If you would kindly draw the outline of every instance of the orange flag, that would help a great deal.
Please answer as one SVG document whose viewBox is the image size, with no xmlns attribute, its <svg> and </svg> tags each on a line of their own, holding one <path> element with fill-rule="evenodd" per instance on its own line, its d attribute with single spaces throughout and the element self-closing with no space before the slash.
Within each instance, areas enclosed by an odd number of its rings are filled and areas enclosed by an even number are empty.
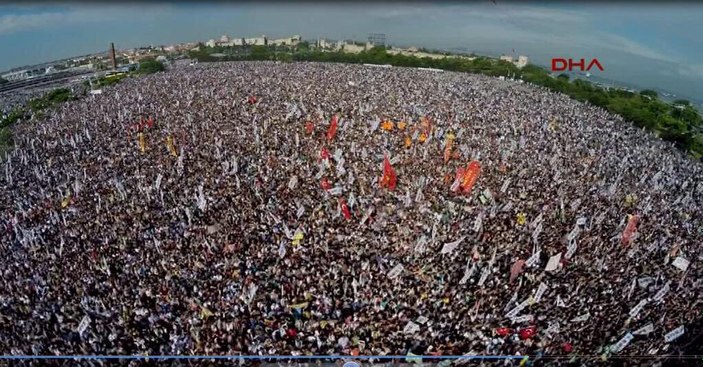
<svg viewBox="0 0 703 367">
<path fill-rule="evenodd" d="M 330 125 L 327 132 L 327 140 L 331 142 L 334 138 L 336 134 L 338 127 L 338 119 L 337 115 L 334 115 L 333 117 Z"/>
<path fill-rule="evenodd" d="M 481 164 L 476 161 L 471 161 L 464 171 L 460 168 L 456 170 L 457 178 L 461 177 L 460 186 L 452 191 L 458 191 L 460 187 L 463 193 L 469 193 L 478 179 L 478 176 L 481 172 Z"/>
<path fill-rule="evenodd" d="M 639 219 L 639 215 L 629 215 L 628 223 L 627 224 L 623 232 L 622 237 L 622 242 L 624 246 L 628 246 L 630 242 L 632 237 L 636 231 L 636 227 Z"/>
<path fill-rule="evenodd" d="M 395 189 L 397 181 L 397 177 L 396 173 L 390 163 L 389 159 L 385 155 L 384 158 L 383 175 L 380 183 L 381 187 L 387 187 L 392 191 Z"/>
<path fill-rule="evenodd" d="M 451 157 L 452 155 L 452 150 L 454 139 L 455 138 L 453 134 L 449 133 L 447 136 L 445 143 L 444 156 L 444 162 L 447 163 Z"/>
</svg>

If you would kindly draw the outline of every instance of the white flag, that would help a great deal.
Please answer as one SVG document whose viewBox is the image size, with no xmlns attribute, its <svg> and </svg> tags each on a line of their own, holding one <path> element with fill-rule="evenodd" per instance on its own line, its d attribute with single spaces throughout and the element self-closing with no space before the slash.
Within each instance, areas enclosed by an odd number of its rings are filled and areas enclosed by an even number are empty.
<svg viewBox="0 0 703 367">
<path fill-rule="evenodd" d="M 422 235 L 415 246 L 414 251 L 418 253 L 424 253 L 424 252 L 426 249 L 427 240 L 426 236 Z"/>
<path fill-rule="evenodd" d="M 682 325 L 671 331 L 665 335 L 665 340 L 668 344 L 669 343 L 675 340 L 684 334 L 685 330 L 683 325 Z"/>
<path fill-rule="evenodd" d="M 654 331 L 654 328 L 652 323 L 650 323 L 646 325 L 633 332 L 634 335 L 647 335 Z"/>
<path fill-rule="evenodd" d="M 519 316 L 512 319 L 511 321 L 514 323 L 518 323 L 529 322 L 533 320 L 534 319 L 533 315 L 522 315 L 524 316 Z"/>
<path fill-rule="evenodd" d="M 590 314 L 588 311 L 586 314 L 580 315 L 570 320 L 572 322 L 582 322 L 586 321 L 590 319 Z"/>
<path fill-rule="evenodd" d="M 538 303 L 541 299 L 543 295 L 546 291 L 548 288 L 548 286 L 544 283 L 540 283 L 540 284 L 535 294 L 534 301 L 536 303 Z"/>
<path fill-rule="evenodd" d="M 552 271 L 557 270 L 559 263 L 560 263 L 562 254 L 558 252 L 558 254 L 551 257 L 550 258 L 545 268 L 545 271 Z"/>
<path fill-rule="evenodd" d="M 628 333 L 616 343 L 611 349 L 612 353 L 618 353 L 624 349 L 631 342 L 634 337 L 631 333 Z"/>
<path fill-rule="evenodd" d="M 294 190 L 296 188 L 297 184 L 298 181 L 297 176 L 294 176 L 289 180 L 288 187 L 290 190 Z"/>
<path fill-rule="evenodd" d="M 670 285 L 671 281 L 668 281 L 656 294 L 653 298 L 653 301 L 657 302 L 661 301 L 668 292 L 670 289 Z"/>
<path fill-rule="evenodd" d="M 456 241 L 449 243 L 444 244 L 444 245 L 441 251 L 441 254 L 445 254 L 450 253 L 465 239 L 465 235 L 464 237 L 462 237 Z"/>
<path fill-rule="evenodd" d="M 538 250 L 532 254 L 530 258 L 527 259 L 526 263 L 525 263 L 527 267 L 530 267 L 536 265 L 540 258 L 541 252 L 541 250 Z"/>
<path fill-rule="evenodd" d="M 635 318 L 649 301 L 648 299 L 643 299 L 633 308 L 631 310 L 629 313 L 629 314 L 631 318 Z"/>
<path fill-rule="evenodd" d="M 401 264 L 397 264 L 394 268 L 389 271 L 388 274 L 387 274 L 390 279 L 393 279 L 399 276 L 404 269 L 403 265 Z"/>
<path fill-rule="evenodd" d="M 690 263 L 690 261 L 680 256 L 679 255 L 672 263 L 673 266 L 681 270 L 682 271 L 686 271 Z"/>
<path fill-rule="evenodd" d="M 420 330 L 420 326 L 417 324 L 411 321 L 409 321 L 404 328 L 403 331 L 406 334 L 413 334 Z"/>
<path fill-rule="evenodd" d="M 77 331 L 81 336 L 87 329 L 89 325 L 91 320 L 89 316 L 87 315 L 85 316 L 84 316 L 79 325 Z"/>
</svg>

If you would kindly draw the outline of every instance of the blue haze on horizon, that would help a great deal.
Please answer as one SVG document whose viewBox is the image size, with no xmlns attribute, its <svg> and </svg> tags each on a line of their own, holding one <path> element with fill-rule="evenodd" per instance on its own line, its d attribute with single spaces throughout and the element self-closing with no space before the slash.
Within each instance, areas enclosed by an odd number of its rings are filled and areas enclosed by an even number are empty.
<svg viewBox="0 0 703 367">
<path fill-rule="evenodd" d="M 0 71 L 75 56 L 106 51 L 110 42 L 123 49 L 151 45 L 161 45 L 217 39 L 223 34 L 239 37 L 252 37 L 264 34 L 271 38 L 280 38 L 299 33 L 306 41 L 320 38 L 365 40 L 369 33 L 385 33 L 387 43 L 399 46 L 415 46 L 436 49 L 461 49 L 479 54 L 496 56 L 502 54 L 528 55 L 532 63 L 547 66 L 553 57 L 599 59 L 606 71 L 591 70 L 593 75 L 643 88 L 663 89 L 703 104 L 703 4 L 689 3 L 546 3 L 508 2 L 497 0 L 495 4 L 490 1 L 479 1 L 466 4 L 444 2 L 340 3 L 291 2 L 273 3 L 127 3 L 119 5 L 106 3 L 66 3 L 8 4 L 0 6 Z"/>
</svg>

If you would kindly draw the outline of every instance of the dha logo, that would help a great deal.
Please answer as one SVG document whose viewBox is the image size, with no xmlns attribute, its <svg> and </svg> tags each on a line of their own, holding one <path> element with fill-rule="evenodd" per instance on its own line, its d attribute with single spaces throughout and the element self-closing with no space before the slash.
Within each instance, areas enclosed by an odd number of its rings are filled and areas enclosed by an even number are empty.
<svg viewBox="0 0 703 367">
<path fill-rule="evenodd" d="M 349 362 L 345 362 L 342 367 L 360 367 L 360 366 L 357 362 L 351 361 L 347 361 Z"/>
<path fill-rule="evenodd" d="M 575 63 L 572 58 L 567 59 L 559 58 L 552 58 L 551 69 L 553 71 L 562 71 L 566 70 L 568 65 L 568 70 L 571 71 L 575 66 L 579 67 L 581 71 L 590 71 L 594 65 L 601 71 L 605 70 L 600 63 L 597 58 L 592 59 L 586 68 L 585 65 L 585 61 L 583 58 L 578 62 Z"/>
</svg>

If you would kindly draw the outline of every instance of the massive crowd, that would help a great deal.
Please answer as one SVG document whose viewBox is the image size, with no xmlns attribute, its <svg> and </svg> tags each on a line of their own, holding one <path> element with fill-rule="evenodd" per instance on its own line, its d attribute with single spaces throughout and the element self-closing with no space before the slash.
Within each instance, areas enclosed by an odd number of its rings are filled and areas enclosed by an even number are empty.
<svg viewBox="0 0 703 367">
<path fill-rule="evenodd" d="M 667 143 L 605 111 L 533 86 L 476 75 L 354 65 L 250 62 L 189 65 L 145 77 L 127 79 L 97 95 L 91 95 L 47 112 L 42 119 L 14 126 L 15 146 L 0 163 L 0 353 L 17 355 L 92 354 L 261 355 L 559 355 L 603 359 L 625 356 L 659 356 L 673 353 L 702 317 L 701 263 L 703 182 L 701 165 Z M 451 190 L 464 180 L 459 170 L 474 160 L 480 167 L 476 182 L 464 192 Z M 384 183 L 384 156 L 398 177 L 395 189 Z"/>
</svg>

